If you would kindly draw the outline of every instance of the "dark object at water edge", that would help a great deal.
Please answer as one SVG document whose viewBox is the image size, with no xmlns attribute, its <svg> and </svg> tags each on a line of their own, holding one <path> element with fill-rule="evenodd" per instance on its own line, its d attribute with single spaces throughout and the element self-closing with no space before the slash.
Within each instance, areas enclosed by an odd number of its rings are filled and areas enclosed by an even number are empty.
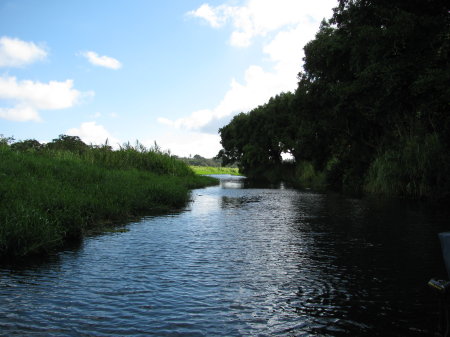
<svg viewBox="0 0 450 337">
<path fill-rule="evenodd" d="M 441 243 L 441 247 L 445 265 L 449 279 L 450 277 L 450 232 L 444 232 L 438 234 Z"/>
<path fill-rule="evenodd" d="M 437 279 L 432 278 L 428 283 L 428 286 L 433 290 L 436 295 L 438 299 L 439 313 L 439 318 L 438 323 L 437 332 L 439 336 L 447 337 L 450 336 L 450 281 Z M 450 279 L 450 232 L 444 232 L 438 234 L 441 243 L 441 247 L 445 266 L 447 273 Z"/>
</svg>

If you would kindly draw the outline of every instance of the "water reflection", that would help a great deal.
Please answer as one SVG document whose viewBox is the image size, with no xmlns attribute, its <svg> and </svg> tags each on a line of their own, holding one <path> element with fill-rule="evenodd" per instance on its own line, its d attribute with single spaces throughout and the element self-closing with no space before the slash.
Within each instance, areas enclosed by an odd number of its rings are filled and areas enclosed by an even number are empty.
<svg viewBox="0 0 450 337">
<path fill-rule="evenodd" d="M 436 234 L 446 228 L 446 217 L 426 207 L 401 201 L 360 200 L 288 189 L 253 187 L 244 179 L 230 176 L 223 179 L 221 185 L 191 192 L 193 201 L 183 212 L 160 217 L 151 217 L 129 225 L 129 232 L 92 237 L 85 240 L 79 248 L 60 253 L 44 263 L 16 268 L 7 265 L 0 267 L 0 336 L 21 335 L 56 336 L 273 336 L 426 336 L 431 334 L 434 304 L 425 283 L 433 276 L 445 275 Z"/>
<path fill-rule="evenodd" d="M 262 198 L 258 196 L 246 197 L 241 197 L 235 198 L 237 197 L 231 197 L 223 196 L 221 200 L 221 207 L 224 208 L 240 208 L 246 206 L 252 206 L 248 204 L 259 202 Z"/>
<path fill-rule="evenodd" d="M 274 183 L 270 183 L 261 181 L 250 180 L 243 176 L 223 175 L 209 175 L 220 180 L 220 184 L 221 188 L 226 189 L 285 189 L 286 187 L 283 182 Z"/>
<path fill-rule="evenodd" d="M 299 315 L 317 318 L 313 320 L 318 325 L 312 331 L 319 334 L 339 335 L 354 334 L 356 330 L 363 334 L 378 336 L 402 336 L 427 335 L 433 327 L 430 323 L 430 313 L 436 311 L 435 302 L 430 301 L 430 294 L 426 286 L 428 279 L 437 272 L 442 276 L 442 266 L 439 247 L 436 237 L 437 232 L 445 229 L 446 223 L 432 223 L 427 215 L 415 205 L 404 201 L 392 200 L 387 204 L 379 200 L 365 200 L 345 199 L 332 194 L 320 198 L 319 202 L 311 202 L 311 198 L 297 200 L 299 211 L 297 233 L 309 238 L 312 249 L 306 251 L 311 261 L 310 265 L 301 267 L 308 277 L 299 289 L 296 308 Z M 303 216 L 304 210 L 308 210 L 307 216 Z"/>
</svg>

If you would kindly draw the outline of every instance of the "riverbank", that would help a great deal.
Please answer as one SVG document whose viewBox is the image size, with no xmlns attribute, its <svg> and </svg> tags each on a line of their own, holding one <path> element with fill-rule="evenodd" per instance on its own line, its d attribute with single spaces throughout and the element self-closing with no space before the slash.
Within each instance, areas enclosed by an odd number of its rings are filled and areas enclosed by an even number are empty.
<svg viewBox="0 0 450 337">
<path fill-rule="evenodd" d="M 203 166 L 199 166 L 191 165 L 189 166 L 196 174 L 203 175 L 226 174 L 237 176 L 241 175 L 238 168 L 228 167 L 219 167 Z"/>
<path fill-rule="evenodd" d="M 0 224 L 0 259 L 12 257 L 21 257 L 33 254 L 44 254 L 61 247 L 69 241 L 81 238 L 86 233 L 108 225 L 121 224 L 132 217 L 160 213 L 183 207 L 190 198 L 189 189 L 215 184 L 217 180 L 197 175 L 186 165 L 167 154 L 142 148 L 136 149 L 130 147 L 115 151 L 106 146 L 102 148 L 91 148 L 81 153 L 54 150 L 26 151 L 18 151 L 4 144 L 0 148 Z"/>
</svg>

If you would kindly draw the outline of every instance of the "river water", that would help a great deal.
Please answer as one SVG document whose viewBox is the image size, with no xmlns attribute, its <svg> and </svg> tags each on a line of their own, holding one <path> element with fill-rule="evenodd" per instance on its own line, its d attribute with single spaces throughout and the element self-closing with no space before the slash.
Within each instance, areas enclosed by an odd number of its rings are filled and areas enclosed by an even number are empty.
<svg viewBox="0 0 450 337">
<path fill-rule="evenodd" d="M 192 191 L 192 203 L 183 210 L 166 216 L 148 217 L 128 225 L 129 232 L 108 234 L 86 238 L 80 245 L 54 255 L 44 261 L 0 266 L 0 336 L 428 336 L 433 333 L 437 320 L 437 301 L 426 284 L 431 277 L 447 278 L 442 260 L 437 233 L 450 229 L 447 215 L 426 205 L 403 201 L 359 200 L 280 187 L 251 187 L 241 178 L 222 176 L 221 185 Z"/>
</svg>

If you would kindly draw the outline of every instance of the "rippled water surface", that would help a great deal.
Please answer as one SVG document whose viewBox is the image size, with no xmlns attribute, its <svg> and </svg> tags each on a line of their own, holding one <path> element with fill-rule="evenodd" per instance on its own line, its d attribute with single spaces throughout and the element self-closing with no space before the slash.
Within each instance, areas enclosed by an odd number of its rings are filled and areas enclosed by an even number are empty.
<svg viewBox="0 0 450 337">
<path fill-rule="evenodd" d="M 60 253 L 43 262 L 17 266 L 0 266 L 0 336 L 428 336 L 433 332 L 437 312 L 436 301 L 426 284 L 433 275 L 446 278 L 437 237 L 438 231 L 449 230 L 446 216 L 423 205 L 397 201 L 384 202 L 353 199 L 281 188 L 250 188 L 240 178 L 225 177 L 220 186 L 193 191 L 191 204 L 183 211 L 166 216 L 150 217 L 128 225 L 129 232 L 102 235 L 85 239 L 81 246 Z"/>
</svg>

